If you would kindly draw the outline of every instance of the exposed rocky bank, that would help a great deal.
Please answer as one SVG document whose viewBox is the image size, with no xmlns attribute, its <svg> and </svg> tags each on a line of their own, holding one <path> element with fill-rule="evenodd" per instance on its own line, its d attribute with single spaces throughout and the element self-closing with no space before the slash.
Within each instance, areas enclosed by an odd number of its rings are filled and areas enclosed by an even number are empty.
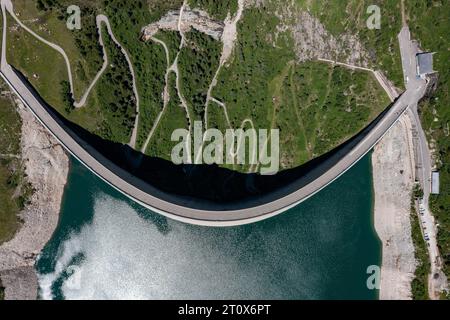
<svg viewBox="0 0 450 320">
<path fill-rule="evenodd" d="M 50 239 L 58 223 L 61 202 L 67 178 L 69 167 L 69 159 L 62 147 L 48 131 L 36 120 L 34 116 L 20 101 L 16 101 L 22 121 L 22 135 L 21 148 L 22 156 L 28 181 L 35 190 L 28 206 L 21 212 L 19 217 L 23 222 L 18 232 L 12 240 L 0 245 L 0 277 L 5 288 L 5 299 L 10 300 L 36 299 L 38 285 L 34 265 L 37 257 L 45 245 Z"/>
<path fill-rule="evenodd" d="M 415 166 L 412 146 L 411 125 L 409 117 L 403 114 L 398 123 L 388 131 L 386 135 L 375 148 L 372 157 L 375 199 L 374 212 L 375 228 L 382 243 L 382 258 L 380 292 L 380 300 L 412 300 L 411 283 L 415 276 L 416 263 L 411 233 L 411 223 L 410 219 L 411 209 L 411 196 L 414 184 L 414 170 Z"/>
</svg>

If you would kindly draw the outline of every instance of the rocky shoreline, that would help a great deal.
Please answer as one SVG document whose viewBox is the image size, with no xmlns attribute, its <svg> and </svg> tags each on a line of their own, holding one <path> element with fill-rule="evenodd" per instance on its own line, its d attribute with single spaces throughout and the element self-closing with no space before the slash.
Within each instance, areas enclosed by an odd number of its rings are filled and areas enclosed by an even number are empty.
<svg viewBox="0 0 450 320">
<path fill-rule="evenodd" d="M 32 185 L 34 192 L 30 200 L 30 204 L 20 213 L 19 217 L 23 222 L 19 230 L 13 239 L 0 246 L 0 276 L 5 292 L 5 300 L 12 300 L 36 299 L 38 291 L 37 277 L 34 266 L 38 255 L 50 239 L 58 224 L 60 208 L 69 169 L 69 159 L 62 147 L 48 131 L 38 122 L 34 116 L 20 101 L 16 100 L 18 111 L 22 120 L 21 145 L 22 160 L 24 164 L 28 182 Z"/>
<path fill-rule="evenodd" d="M 375 148 L 372 156 L 373 178 L 375 197 L 374 211 L 375 229 L 382 243 L 382 258 L 380 292 L 380 300 L 407 300 L 412 299 L 411 284 L 417 264 L 414 252 L 414 247 L 411 235 L 411 223 L 410 219 L 411 209 L 411 197 L 414 184 L 415 166 L 412 148 L 411 123 L 408 115 L 403 115 L 394 127 L 390 129 L 386 135 Z"/>
</svg>

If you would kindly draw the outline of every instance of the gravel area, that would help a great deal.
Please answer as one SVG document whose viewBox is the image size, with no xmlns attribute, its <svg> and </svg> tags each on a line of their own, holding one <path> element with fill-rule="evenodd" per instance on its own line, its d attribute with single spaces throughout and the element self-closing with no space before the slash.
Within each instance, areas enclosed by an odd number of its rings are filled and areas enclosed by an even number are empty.
<svg viewBox="0 0 450 320">
<path fill-rule="evenodd" d="M 411 210 L 411 194 L 414 183 L 414 156 L 412 150 L 411 124 L 408 116 L 402 116 L 399 122 L 393 127 L 376 147 L 372 156 L 375 197 L 374 215 L 375 219 L 375 227 L 382 244 L 382 258 L 380 299 L 384 300 L 401 299 L 411 299 L 411 282 L 414 278 L 416 263 L 414 253 L 414 247 L 411 236 L 410 214 Z"/>
</svg>

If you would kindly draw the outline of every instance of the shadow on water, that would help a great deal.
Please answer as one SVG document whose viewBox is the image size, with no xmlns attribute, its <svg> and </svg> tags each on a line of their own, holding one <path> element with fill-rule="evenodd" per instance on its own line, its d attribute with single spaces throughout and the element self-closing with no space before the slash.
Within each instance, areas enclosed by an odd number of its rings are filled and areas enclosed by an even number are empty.
<svg viewBox="0 0 450 320">
<path fill-rule="evenodd" d="M 226 210 L 241 209 L 263 204 L 276 200 L 298 190 L 316 179 L 331 168 L 362 140 L 390 109 L 391 105 L 370 124 L 355 136 L 340 146 L 324 155 L 296 168 L 282 171 L 275 175 L 269 176 L 240 173 L 213 165 L 176 165 L 169 161 L 159 158 L 147 156 L 125 145 L 105 140 L 89 132 L 78 125 L 66 119 L 45 102 L 22 74 L 16 70 L 19 77 L 25 80 L 36 98 L 45 106 L 46 110 L 58 124 L 64 128 L 69 135 L 98 161 L 129 183 L 153 196 L 172 203 L 196 209 L 211 210 Z"/>
</svg>

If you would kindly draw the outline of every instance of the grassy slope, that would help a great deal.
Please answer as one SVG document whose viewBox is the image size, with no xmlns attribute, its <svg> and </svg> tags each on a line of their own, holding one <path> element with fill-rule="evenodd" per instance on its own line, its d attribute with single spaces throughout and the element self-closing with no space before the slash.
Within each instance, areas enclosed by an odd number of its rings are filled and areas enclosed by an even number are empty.
<svg viewBox="0 0 450 320">
<path fill-rule="evenodd" d="M 189 0 L 188 2 L 191 7 L 195 8 L 199 7 L 207 11 L 211 17 L 222 20 L 224 20 L 229 12 L 232 16 L 237 11 L 238 7 L 238 0 L 219 0 L 221 1 L 213 0 Z"/>
<path fill-rule="evenodd" d="M 86 107 L 78 110 L 75 110 L 68 114 L 65 108 L 66 105 L 63 98 L 61 83 L 68 80 L 67 69 L 63 57 L 53 49 L 40 42 L 20 28 L 13 22 L 12 18 L 8 17 L 8 26 L 16 31 L 8 32 L 8 48 L 7 56 L 8 62 L 14 66 L 22 72 L 45 100 L 60 113 L 75 123 L 82 124 L 87 130 L 92 131 L 97 130 L 102 119 L 99 108 L 92 101 L 98 101 L 95 90 L 89 100 Z"/>
<path fill-rule="evenodd" d="M 21 126 L 20 119 L 11 101 L 5 97 L 0 97 L 0 187 L 0 244 L 11 239 L 17 230 L 20 224 L 17 215 L 19 211 L 18 204 L 13 197 L 14 193 L 14 189 L 9 182 L 11 175 L 12 166 L 17 160 L 8 156 L 9 154 L 18 155 L 20 151 L 20 138 Z M 2 78 L 0 81 L 0 91 L 6 90 L 6 85 Z M 0 279 L 0 300 L 3 300 L 4 294 Z M 0 33 L 3 29 L 3 18 L 0 16 Z M 0 47 L 1 50 L 1 42 Z"/>
<path fill-rule="evenodd" d="M 110 141 L 126 143 L 130 140 L 131 134 L 134 126 L 135 118 L 136 98 L 134 94 L 132 84 L 133 82 L 129 67 L 125 57 L 118 46 L 114 43 L 108 34 L 106 26 L 103 25 L 103 29 L 104 41 L 110 66 L 102 77 L 101 77 L 97 86 L 98 97 L 100 102 L 99 105 L 105 118 L 100 129 L 97 133 Z"/>
<path fill-rule="evenodd" d="M 144 43 L 140 41 L 139 36 L 141 27 L 160 18 L 167 10 L 179 8 L 181 0 L 147 2 L 142 0 L 132 2 L 123 0 L 98 1 L 42 0 L 47 11 L 37 13 L 34 4 L 20 0 L 16 1 L 15 6 L 21 17 L 38 17 L 47 23 L 46 27 L 51 35 L 50 39 L 60 45 L 67 53 L 75 71 L 77 65 L 84 61 L 87 66 L 95 66 L 99 56 L 101 61 L 101 56 L 98 51 L 98 36 L 95 30 L 95 15 L 102 12 L 109 16 L 115 35 L 128 51 L 135 67 L 141 103 L 141 116 L 140 120 L 137 147 L 141 146 L 162 107 L 161 93 L 164 85 L 165 55 L 161 46 L 153 43 Z M 89 131 L 99 134 L 104 138 L 110 139 L 111 133 L 115 128 L 115 123 L 104 123 L 114 117 L 107 111 L 110 101 L 105 101 L 101 91 L 106 91 L 112 87 L 100 82 L 91 93 L 86 107 L 79 110 L 75 110 L 68 114 L 65 107 L 62 82 L 67 79 L 67 72 L 62 57 L 57 53 L 46 46 L 33 40 L 20 29 L 16 33 L 17 37 L 11 39 L 9 53 L 9 61 L 23 72 L 46 100 L 58 111 L 72 121 L 81 125 Z M 64 9 L 73 4 L 79 5 L 82 9 L 82 30 L 72 32 L 65 27 L 65 17 L 60 21 L 58 17 L 64 14 Z M 91 67 L 89 72 L 84 72 L 86 83 L 91 81 L 98 68 Z M 45 37 L 39 30 L 39 24 L 28 20 L 28 26 Z M 115 130 L 128 132 L 128 126 L 126 122 Z M 123 138 L 126 134 L 114 135 L 113 140 L 125 142 Z M 75 87 L 83 87 L 78 82 L 76 77 L 75 82 Z M 38 74 L 40 79 L 34 79 L 32 74 Z M 34 61 L 27 61 L 27 57 L 34 57 Z M 11 46 L 15 40 L 15 49 Z M 46 74 L 44 70 L 52 71 Z M 64 41 L 68 38 L 73 40 Z"/>
<path fill-rule="evenodd" d="M 206 100 L 206 94 L 215 72 L 218 69 L 221 50 L 221 44 L 212 38 L 197 31 L 193 30 L 186 34 L 186 44 L 181 51 L 179 58 L 179 63 L 181 91 L 189 105 L 192 120 L 202 120 L 205 112 L 204 107 Z"/>
<path fill-rule="evenodd" d="M 15 233 L 20 224 L 17 214 L 24 206 L 27 202 L 32 192 L 31 186 L 26 181 L 21 159 L 20 160 L 21 121 L 13 103 L 9 98 L 4 97 L 0 97 L 0 199 L 0 244 L 11 239 Z M 0 87 L 0 91 L 6 90 L 6 86 L 1 79 Z"/>
<path fill-rule="evenodd" d="M 411 234 L 413 242 L 415 249 L 415 257 L 418 263 L 415 272 L 415 279 L 412 280 L 411 287 L 412 295 L 414 300 L 429 300 L 428 287 L 428 276 L 430 273 L 430 262 L 428 252 L 422 233 L 420 225 L 420 221 L 413 202 L 412 202 L 411 209 Z"/>
<path fill-rule="evenodd" d="M 450 98 L 449 94 L 450 82 L 450 74 L 449 65 L 450 57 L 448 31 L 450 26 L 450 2 L 443 0 L 423 1 L 406 1 L 406 9 L 408 13 L 409 22 L 414 38 L 419 39 L 421 45 L 424 50 L 436 52 L 434 59 L 434 69 L 439 72 L 439 79 L 438 88 L 431 98 L 421 103 L 420 107 L 423 125 L 430 138 L 437 142 L 436 151 L 440 164 L 438 165 L 441 175 L 441 195 L 431 197 L 431 206 L 439 224 L 438 243 L 445 263 L 444 270 L 446 274 L 450 276 L 450 154 L 450 137 L 448 129 L 450 122 Z"/>
<path fill-rule="evenodd" d="M 154 21 L 156 21 L 169 10 L 177 9 L 181 6 L 182 0 L 169 0 L 149 1 L 139 0 L 135 1 L 123 0 L 109 0 L 104 10 L 111 20 L 112 26 L 117 38 L 128 51 L 135 68 L 141 103 L 141 112 L 137 142 L 138 149 L 142 146 L 153 125 L 156 118 L 163 106 L 162 93 L 164 86 L 164 78 L 166 67 L 166 59 L 164 50 L 160 45 L 152 42 L 144 43 L 139 39 L 140 32 L 142 27 Z"/>
<path fill-rule="evenodd" d="M 181 40 L 181 36 L 178 32 L 172 31 L 160 30 L 154 37 L 162 41 L 167 45 L 169 52 L 169 57 L 170 65 L 172 65 L 173 64 L 179 50 Z"/>
<path fill-rule="evenodd" d="M 371 63 L 373 67 L 383 70 L 389 79 L 399 88 L 404 88 L 400 54 L 398 43 L 397 36 L 401 28 L 401 13 L 399 0 L 354 0 L 344 1 L 340 0 L 322 1 L 318 1 L 296 0 L 304 8 L 309 8 L 312 14 L 318 18 L 325 26 L 327 30 L 336 36 L 347 32 L 354 35 L 358 35 L 360 40 L 368 52 L 371 57 Z M 367 8 L 371 5 L 378 5 L 381 10 L 381 30 L 371 30 L 367 28 L 366 22 L 370 15 L 367 12 Z"/>
<path fill-rule="evenodd" d="M 37 88 L 44 99 L 50 104 L 56 106 L 63 106 L 62 96 L 55 93 L 55 86 L 67 79 L 67 72 L 64 63 L 64 59 L 55 51 L 49 47 L 43 44 L 20 28 L 8 14 L 8 27 L 10 31 L 7 36 L 7 41 L 8 45 L 7 52 L 7 61 L 22 71 L 32 84 Z"/>
<path fill-rule="evenodd" d="M 19 209 L 14 197 L 15 188 L 9 182 L 11 175 L 11 166 L 14 165 L 15 159 L 0 155 L 0 244 L 10 239 L 15 233 L 19 225 L 17 214 Z M 0 154 L 4 155 L 9 154 L 18 155 L 20 150 L 19 146 L 20 138 L 20 119 L 9 99 L 5 98 L 0 98 Z M 5 88 L 2 79 L 2 88 Z"/>
<path fill-rule="evenodd" d="M 15 31 L 9 33 L 8 61 L 22 72 L 38 90 L 45 100 L 59 112 L 70 120 L 97 134 L 103 138 L 117 142 L 127 143 L 134 123 L 134 98 L 130 99 L 132 93 L 130 72 L 122 54 L 110 39 L 106 32 L 103 33 L 108 56 L 111 63 L 105 74 L 91 92 L 85 107 L 68 112 L 64 96 L 63 82 L 67 83 L 68 77 L 65 63 L 61 55 L 51 48 L 40 42 L 20 28 L 9 17 L 8 22 L 10 26 L 14 26 Z M 45 32 L 37 28 L 37 24 L 27 23 L 36 32 L 62 46 L 68 55 L 73 68 L 76 72 L 74 83 L 76 88 L 82 88 L 78 91 L 83 92 L 98 71 L 94 66 L 98 65 L 97 60 L 102 55 L 96 54 L 98 43 L 98 35 L 95 29 L 95 17 L 97 10 L 94 3 L 90 2 L 93 6 L 88 8 L 83 2 L 79 4 L 85 13 L 83 20 L 83 30 L 75 32 L 85 32 L 85 36 L 73 35 L 57 17 L 61 10 L 59 5 L 38 15 L 33 5 L 16 5 L 16 9 L 20 14 L 21 19 L 32 14 L 37 14 L 49 31 Z M 123 102 L 119 108 L 112 107 L 111 97 Z M 124 82 L 111 81 L 110 73 L 116 79 L 119 72 Z M 67 40 L 60 40 L 69 38 L 81 41 L 81 45 L 76 45 L 72 42 Z M 85 72 L 86 66 L 91 66 L 92 72 Z M 80 72 L 84 75 L 85 81 L 80 81 Z M 56 34 L 55 38 L 49 37 L 49 33 Z M 78 53 L 86 51 L 85 55 Z M 85 65 L 81 71 L 81 64 Z M 117 95 L 111 95 L 111 91 Z M 89 49 L 79 49 L 85 47 Z M 92 22 L 94 26 L 92 31 Z"/>
<path fill-rule="evenodd" d="M 156 130 L 146 153 L 151 156 L 158 155 L 162 158 L 170 161 L 171 157 L 171 149 L 179 142 L 171 142 L 171 137 L 170 133 L 179 128 L 188 128 L 188 126 L 185 111 L 181 104 L 181 102 L 178 97 L 175 86 L 176 80 L 175 74 L 172 72 L 169 76 L 169 87 L 170 101 L 164 114 Z"/>
<path fill-rule="evenodd" d="M 274 29 L 279 20 L 274 16 L 256 9 L 250 9 L 245 12 L 243 19 L 238 25 L 238 39 L 233 60 L 223 68 L 219 77 L 217 86 L 213 92 L 214 96 L 227 104 L 231 123 L 234 128 L 239 128 L 245 119 L 252 119 L 257 127 L 267 129 L 272 127 L 274 110 L 273 95 L 276 86 L 277 78 L 294 58 L 294 53 L 289 48 L 290 43 L 287 37 L 280 37 L 279 48 L 275 48 L 266 41 L 267 32 Z"/>
<path fill-rule="evenodd" d="M 277 101 L 279 108 L 277 115 L 277 126 L 284 133 L 281 140 L 281 151 L 282 157 L 289 167 L 301 164 L 328 151 L 351 137 L 373 119 L 389 104 L 389 100 L 372 75 L 366 72 L 351 72 L 347 69 L 340 67 L 333 67 L 327 64 L 310 62 L 300 65 L 293 65 L 284 79 L 284 85 Z"/>
<path fill-rule="evenodd" d="M 300 65 L 292 64 L 295 59 L 292 40 L 287 32 L 279 34 L 275 46 L 267 40 L 267 34 L 274 31 L 279 21 L 273 13 L 274 7 L 266 7 L 246 10 L 243 20 L 239 25 L 239 37 L 233 61 L 221 73 L 214 95 L 227 104 L 232 126 L 238 128 L 245 119 L 252 119 L 257 128 L 281 128 L 283 167 L 295 166 L 327 151 L 357 132 L 388 104 L 383 94 L 378 96 L 380 91 L 373 79 L 367 75 L 338 68 L 334 69 L 321 63 Z M 164 50 L 160 45 L 152 42 L 144 43 L 138 39 L 141 27 L 160 18 L 167 10 L 179 8 L 181 1 L 154 1 L 147 3 L 143 0 L 133 3 L 123 0 L 109 0 L 93 2 L 79 1 L 92 22 L 96 13 L 103 12 L 109 16 L 116 36 L 127 49 L 135 66 L 141 102 L 141 113 L 137 148 L 141 147 L 162 107 L 162 96 L 166 63 Z M 180 54 L 180 66 L 182 90 L 188 101 L 192 119 L 201 119 L 203 111 L 202 107 L 208 86 L 218 62 L 220 44 L 196 32 L 190 32 L 187 36 L 189 46 Z M 31 41 L 17 50 L 26 35 L 20 34 L 16 45 L 15 58 L 10 51 L 10 60 L 18 64 L 46 99 L 64 114 L 62 95 L 55 95 L 54 86 L 47 85 L 55 79 L 62 80 L 67 78 L 62 58 L 43 45 Z M 109 107 L 112 103 L 104 93 L 111 89 L 106 81 L 100 81 L 86 108 L 65 114 L 69 119 L 106 138 L 117 141 L 124 141 L 129 132 L 128 122 L 118 124 Z M 219 6 L 224 5 L 235 11 L 235 1 L 219 4 L 201 0 L 195 4 L 201 6 L 211 13 L 224 11 Z M 159 34 L 168 44 L 172 61 L 179 39 L 175 33 L 164 32 Z M 211 119 L 213 126 L 224 127 L 224 117 L 215 105 Z M 45 12 L 48 21 L 60 21 L 52 16 L 61 11 L 54 10 Z M 48 27 L 52 33 L 58 33 L 53 24 L 49 22 Z M 31 77 L 39 67 L 39 80 Z M 61 6 L 69 4 L 68 0 L 59 0 Z M 60 43 L 71 52 L 71 44 Z M 303 132 L 296 138 L 291 132 Z M 33 57 L 39 61 L 27 61 L 28 57 Z M 330 25 L 336 33 L 342 30 Z M 90 39 L 95 43 L 94 38 L 86 36 L 81 39 Z M 44 70 L 51 70 L 53 74 L 45 74 Z M 84 60 L 73 53 L 74 59 Z M 303 73 L 304 79 L 296 79 Z M 355 86 L 348 88 L 353 81 Z M 91 61 L 86 65 L 95 65 Z M 343 125 L 336 126 L 336 121 Z"/>
<path fill-rule="evenodd" d="M 215 103 L 211 102 L 209 105 L 208 110 L 208 127 L 218 129 L 222 132 L 224 132 L 228 129 L 229 129 L 224 111 L 224 109 L 219 105 Z"/>
<path fill-rule="evenodd" d="M 284 168 L 297 166 L 330 150 L 356 133 L 377 116 L 389 103 L 387 97 L 373 77 L 369 73 L 355 72 L 342 68 L 333 68 L 326 64 L 315 62 L 296 64 L 291 39 L 288 34 L 280 34 L 275 48 L 267 40 L 267 34 L 274 29 L 279 20 L 262 9 L 251 9 L 246 11 L 243 21 L 239 25 L 239 37 L 234 60 L 221 73 L 214 95 L 227 104 L 230 117 L 233 127 L 239 127 L 243 120 L 250 119 L 254 121 L 256 128 L 279 128 L 282 164 Z"/>
<path fill-rule="evenodd" d="M 75 95 L 78 100 L 89 85 L 90 81 L 101 68 L 102 60 L 101 49 L 98 44 L 98 36 L 96 32 L 95 17 L 86 5 L 87 1 L 79 1 L 81 0 L 70 1 L 70 4 L 78 5 L 82 10 L 82 28 L 87 32 L 81 32 L 77 30 L 71 31 L 66 27 L 65 10 L 66 6 L 56 7 L 52 10 L 38 10 L 36 5 L 32 4 L 29 0 L 13 0 L 15 13 L 19 13 L 20 20 L 42 37 L 48 39 L 64 48 L 69 58 L 74 75 Z M 89 38 L 82 37 L 85 33 L 89 33 Z M 83 50 L 79 50 L 82 45 Z"/>
</svg>

